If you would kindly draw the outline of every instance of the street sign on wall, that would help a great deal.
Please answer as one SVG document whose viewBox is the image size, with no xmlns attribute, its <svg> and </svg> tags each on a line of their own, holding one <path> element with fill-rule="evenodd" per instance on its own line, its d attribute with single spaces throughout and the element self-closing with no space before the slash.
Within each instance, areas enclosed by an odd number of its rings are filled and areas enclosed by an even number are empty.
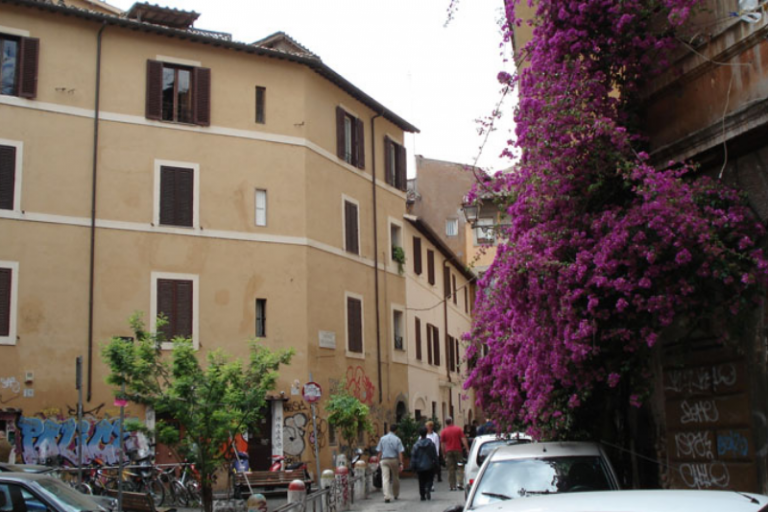
<svg viewBox="0 0 768 512">
<path fill-rule="evenodd" d="M 314 382 L 307 382 L 303 387 L 303 397 L 307 402 L 312 403 L 319 401 L 322 395 L 322 391 L 321 387 L 318 383 Z"/>
</svg>

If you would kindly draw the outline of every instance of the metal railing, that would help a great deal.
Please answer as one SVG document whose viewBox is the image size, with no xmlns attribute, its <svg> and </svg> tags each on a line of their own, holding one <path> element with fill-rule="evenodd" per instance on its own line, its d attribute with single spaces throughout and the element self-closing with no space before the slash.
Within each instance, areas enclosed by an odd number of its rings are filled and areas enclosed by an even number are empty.
<svg viewBox="0 0 768 512">
<path fill-rule="evenodd" d="M 366 470 L 357 475 L 347 477 L 346 491 L 341 483 L 335 479 L 325 488 L 312 493 L 305 496 L 304 500 L 286 504 L 277 508 L 274 512 L 335 512 L 339 509 L 339 505 L 345 502 L 344 492 L 348 494 L 347 499 L 350 506 L 354 504 L 356 499 L 355 486 L 358 482 L 363 482 L 364 486 L 364 494 L 363 499 L 367 499 L 372 491 L 371 487 L 373 472 L 370 468 L 366 468 Z"/>
</svg>

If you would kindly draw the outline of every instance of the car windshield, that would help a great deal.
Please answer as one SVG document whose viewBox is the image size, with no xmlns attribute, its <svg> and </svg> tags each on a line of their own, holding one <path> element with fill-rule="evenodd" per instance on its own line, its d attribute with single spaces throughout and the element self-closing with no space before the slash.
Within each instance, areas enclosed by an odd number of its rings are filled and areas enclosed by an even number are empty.
<svg viewBox="0 0 768 512">
<path fill-rule="evenodd" d="M 59 481 L 52 478 L 43 478 L 36 482 L 51 501 L 55 501 L 68 512 L 82 512 L 97 511 L 101 508 L 91 498 L 76 491 L 67 485 Z"/>
<path fill-rule="evenodd" d="M 509 445 L 530 443 L 531 441 L 527 439 L 494 439 L 496 440 L 491 440 L 484 443 L 479 447 L 476 458 L 477 465 L 480 466 L 492 451 L 499 446 Z"/>
<path fill-rule="evenodd" d="M 607 469 L 599 456 L 583 456 L 581 457 L 567 457 L 509 460 L 496 461 L 490 462 L 478 482 L 470 508 L 474 508 L 498 501 L 534 495 L 569 492 L 611 490 L 615 488 L 608 476 Z"/>
</svg>

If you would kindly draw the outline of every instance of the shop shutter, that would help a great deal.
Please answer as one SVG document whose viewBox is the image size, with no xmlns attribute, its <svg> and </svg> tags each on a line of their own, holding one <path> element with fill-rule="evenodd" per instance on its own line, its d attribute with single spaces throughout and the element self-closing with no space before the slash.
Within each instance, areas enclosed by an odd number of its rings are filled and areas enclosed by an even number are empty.
<svg viewBox="0 0 768 512">
<path fill-rule="evenodd" d="M 11 296 L 12 270 L 7 268 L 0 268 L 0 336 L 8 336 L 10 332 Z"/>
<path fill-rule="evenodd" d="M 422 270 L 422 258 L 421 237 L 413 237 L 413 259 L 414 273 L 421 276 Z"/>
<path fill-rule="evenodd" d="M 147 119 L 158 120 L 162 120 L 162 111 L 163 63 L 158 61 L 148 60 L 147 67 L 145 109 L 145 114 Z"/>
<path fill-rule="evenodd" d="M 0 209 L 13 210 L 14 206 L 15 177 L 16 157 L 16 147 L 12 146 L 0 146 Z"/>
<path fill-rule="evenodd" d="M 31 99 L 36 97 L 38 77 L 39 49 L 40 45 L 39 39 L 24 37 L 20 39 L 19 60 L 19 96 L 25 98 Z"/>
<path fill-rule="evenodd" d="M 348 296 L 347 301 L 348 337 L 348 349 L 350 352 L 363 353 L 362 332 L 362 304 L 360 300 Z"/>
<path fill-rule="evenodd" d="M 346 160 L 345 155 L 345 128 L 344 124 L 345 112 L 342 108 L 337 106 L 336 109 L 336 121 L 337 143 L 337 155 L 341 160 Z"/>
<path fill-rule="evenodd" d="M 205 126 L 210 126 L 211 110 L 211 71 L 209 68 L 197 67 L 193 69 L 193 77 L 194 93 L 193 97 L 194 105 L 194 111 L 193 122 L 198 125 Z"/>
<path fill-rule="evenodd" d="M 356 136 L 354 137 L 356 149 L 356 153 L 357 157 L 355 164 L 359 169 L 365 169 L 365 148 L 364 127 L 364 123 L 359 119 L 355 119 L 355 124 Z"/>
</svg>

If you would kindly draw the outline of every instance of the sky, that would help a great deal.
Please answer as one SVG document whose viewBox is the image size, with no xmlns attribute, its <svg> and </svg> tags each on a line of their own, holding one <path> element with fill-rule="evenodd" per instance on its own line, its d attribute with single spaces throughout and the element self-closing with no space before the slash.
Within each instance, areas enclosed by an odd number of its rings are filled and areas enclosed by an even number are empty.
<svg viewBox="0 0 768 512">
<path fill-rule="evenodd" d="M 194 26 L 201 29 L 229 32 L 238 42 L 253 42 L 281 30 L 321 58 L 327 65 L 391 110 L 419 128 L 420 134 L 406 136 L 406 147 L 411 158 L 416 154 L 435 159 L 482 166 L 490 170 L 498 170 L 510 166 L 510 161 L 499 156 L 511 136 L 513 103 L 508 98 L 502 106 L 502 119 L 481 152 L 484 137 L 479 135 L 476 119 L 488 116 L 499 103 L 501 87 L 495 78 L 501 70 L 512 71 L 513 64 L 505 61 L 503 54 L 509 55 L 509 45 L 503 46 L 498 23 L 501 13 L 502 0 L 460 0 L 452 20 L 446 25 L 450 0 L 152 0 L 151 3 L 202 13 Z M 107 0 L 125 11 L 133 4 L 133 0 Z M 413 176 L 414 165 L 409 165 L 409 177 Z"/>
</svg>

